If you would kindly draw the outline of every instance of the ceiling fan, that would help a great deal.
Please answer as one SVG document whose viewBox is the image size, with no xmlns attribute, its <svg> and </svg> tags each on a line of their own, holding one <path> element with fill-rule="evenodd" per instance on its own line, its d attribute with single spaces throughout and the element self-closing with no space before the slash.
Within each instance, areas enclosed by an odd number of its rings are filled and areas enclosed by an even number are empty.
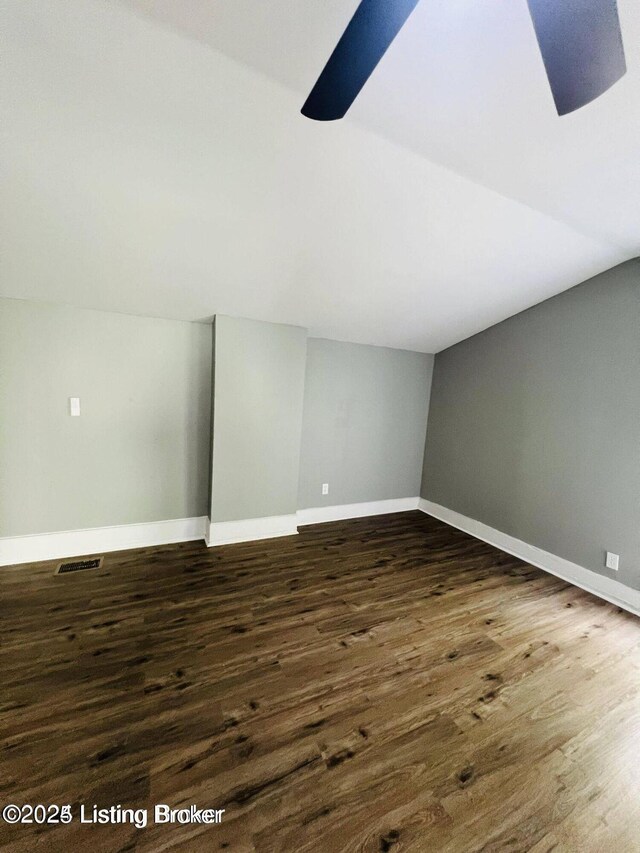
<svg viewBox="0 0 640 853">
<path fill-rule="evenodd" d="M 626 66 L 616 0 L 527 0 L 529 10 L 551 90 L 559 116 L 570 113 L 597 98 L 625 74 Z M 306 117 L 321 121 L 329 121 L 343 118 L 380 60 L 420 0 L 362 0 L 301 110 Z"/>
</svg>

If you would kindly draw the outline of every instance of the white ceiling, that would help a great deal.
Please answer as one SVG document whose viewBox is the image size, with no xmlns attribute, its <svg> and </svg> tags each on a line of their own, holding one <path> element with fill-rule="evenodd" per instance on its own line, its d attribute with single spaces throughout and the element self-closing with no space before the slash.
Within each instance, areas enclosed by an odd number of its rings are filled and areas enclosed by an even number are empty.
<svg viewBox="0 0 640 853">
<path fill-rule="evenodd" d="M 594 103 L 562 119 L 556 116 L 524 0 L 422 0 L 344 122 L 314 123 L 298 114 L 302 103 L 358 2 L 345 0 L 3 0 L 2 11 L 3 270 L 0 294 L 154 316 L 200 320 L 218 312 L 307 326 L 314 335 L 428 351 L 437 351 L 640 252 L 640 7 L 635 0 L 618 0 L 629 71 L 624 79 Z"/>
</svg>

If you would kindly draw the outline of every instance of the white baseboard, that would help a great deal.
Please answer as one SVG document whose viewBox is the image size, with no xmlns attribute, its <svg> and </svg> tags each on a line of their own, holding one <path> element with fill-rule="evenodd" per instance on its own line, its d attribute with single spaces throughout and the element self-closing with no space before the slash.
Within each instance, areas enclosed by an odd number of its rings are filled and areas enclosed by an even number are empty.
<svg viewBox="0 0 640 853">
<path fill-rule="evenodd" d="M 611 603 L 640 616 L 640 591 L 628 587 L 613 579 L 596 573 L 580 565 L 538 548 L 478 521 L 470 518 L 433 502 L 420 498 L 418 507 L 421 511 L 488 543 Z"/>
<path fill-rule="evenodd" d="M 208 525 L 207 529 L 206 542 L 209 547 L 220 545 L 244 542 L 298 534 L 296 513 L 288 515 L 247 519 L 237 521 L 211 522 L 207 519 Z"/>
<path fill-rule="evenodd" d="M 0 538 L 0 566 L 49 560 L 202 539 L 210 546 L 243 542 L 298 534 L 297 525 L 391 513 L 418 509 L 418 497 L 299 510 L 297 514 L 213 523 L 206 517 L 200 517 L 136 524 L 132 524 Z"/>
<path fill-rule="evenodd" d="M 59 532 L 0 538 L 0 566 L 77 556 L 196 540 L 205 538 L 208 520 L 205 516 L 182 519 L 75 530 Z"/>
<path fill-rule="evenodd" d="M 404 498 L 351 504 L 309 508 L 298 510 L 297 515 L 298 525 L 312 524 L 392 513 L 401 512 L 418 509 L 419 497 Z"/>
</svg>

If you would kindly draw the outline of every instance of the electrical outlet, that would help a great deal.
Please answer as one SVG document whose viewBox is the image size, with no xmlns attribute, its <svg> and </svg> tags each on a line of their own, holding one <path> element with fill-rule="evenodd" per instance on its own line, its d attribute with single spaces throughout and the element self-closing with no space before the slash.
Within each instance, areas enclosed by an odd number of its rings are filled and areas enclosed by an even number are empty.
<svg viewBox="0 0 640 853">
<path fill-rule="evenodd" d="M 605 567 L 611 570 L 618 571 L 619 567 L 619 555 L 615 554 L 611 552 L 606 552 L 606 559 L 605 563 Z"/>
<path fill-rule="evenodd" d="M 329 484 L 327 483 L 323 483 L 322 486 L 322 495 L 328 495 L 329 491 Z"/>
<path fill-rule="evenodd" d="M 76 417 L 80 416 L 80 397 L 69 397 L 69 412 L 70 416 Z"/>
</svg>

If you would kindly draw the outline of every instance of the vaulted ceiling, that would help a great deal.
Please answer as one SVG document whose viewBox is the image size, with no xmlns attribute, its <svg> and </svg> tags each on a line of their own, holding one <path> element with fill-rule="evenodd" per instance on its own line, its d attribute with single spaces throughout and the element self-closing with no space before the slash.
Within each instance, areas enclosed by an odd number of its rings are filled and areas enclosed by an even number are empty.
<svg viewBox="0 0 640 853">
<path fill-rule="evenodd" d="M 640 252 L 640 6 L 633 0 L 618 2 L 629 73 L 593 104 L 561 119 L 556 115 L 524 0 L 422 0 L 343 122 L 321 124 L 304 119 L 298 110 L 357 5 L 357 0 L 5 0 L 2 7 L 3 249 L 0 295 L 172 318 L 203 319 L 217 312 L 303 325 L 314 335 L 435 352 Z"/>
</svg>

